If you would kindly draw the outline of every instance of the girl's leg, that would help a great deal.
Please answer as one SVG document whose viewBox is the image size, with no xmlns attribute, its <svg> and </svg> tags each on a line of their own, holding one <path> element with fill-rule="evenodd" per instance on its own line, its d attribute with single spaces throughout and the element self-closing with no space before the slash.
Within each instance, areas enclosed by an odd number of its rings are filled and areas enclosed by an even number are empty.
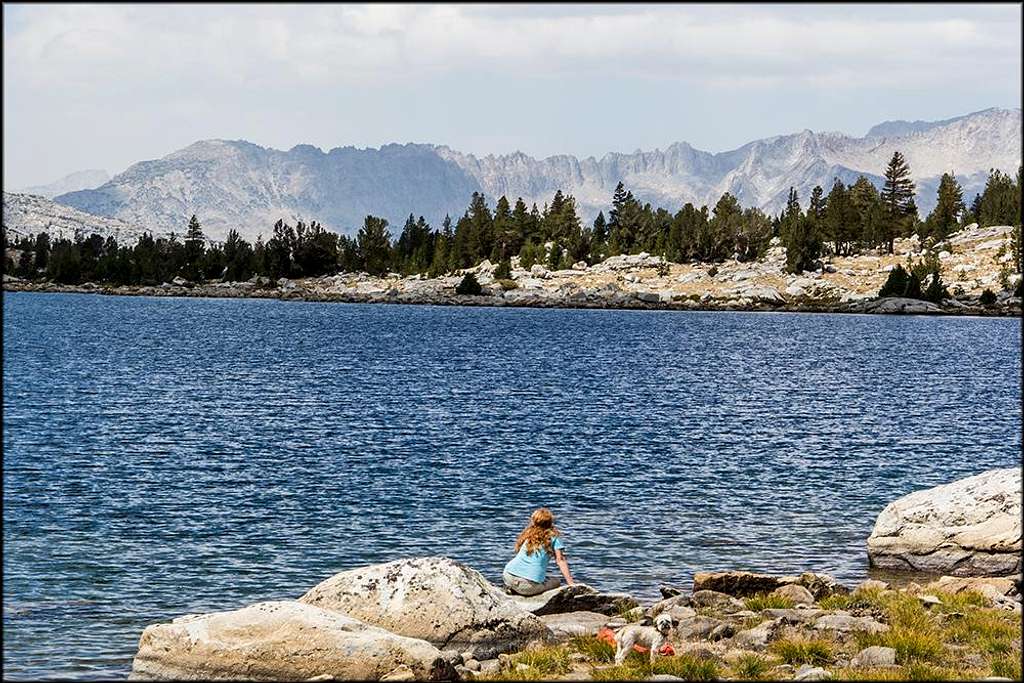
<svg viewBox="0 0 1024 683">
<path fill-rule="evenodd" d="M 556 576 L 552 576 L 547 578 L 541 586 L 543 587 L 542 593 L 557 588 L 562 584 L 560 578 Z"/>
<path fill-rule="evenodd" d="M 517 594 L 523 596 L 534 596 L 557 587 L 561 583 L 558 579 L 554 577 L 548 579 L 543 583 L 534 582 L 527 579 L 509 574 L 505 572 L 502 577 L 506 587 Z"/>
</svg>

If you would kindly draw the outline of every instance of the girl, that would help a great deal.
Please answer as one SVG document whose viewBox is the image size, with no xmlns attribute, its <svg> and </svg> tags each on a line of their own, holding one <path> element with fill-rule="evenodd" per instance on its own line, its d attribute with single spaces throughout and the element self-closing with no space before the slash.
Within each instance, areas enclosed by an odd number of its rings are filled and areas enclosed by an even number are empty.
<svg viewBox="0 0 1024 683">
<path fill-rule="evenodd" d="M 568 585 L 573 586 L 574 582 L 562 550 L 564 545 L 560 538 L 560 532 L 554 525 L 554 516 L 548 508 L 539 508 L 532 513 L 529 524 L 518 537 L 515 546 L 516 554 L 504 569 L 503 578 L 506 592 L 526 596 L 532 596 L 558 587 L 561 583 L 557 576 L 545 579 L 550 557 L 554 556 L 557 564 Z"/>
</svg>

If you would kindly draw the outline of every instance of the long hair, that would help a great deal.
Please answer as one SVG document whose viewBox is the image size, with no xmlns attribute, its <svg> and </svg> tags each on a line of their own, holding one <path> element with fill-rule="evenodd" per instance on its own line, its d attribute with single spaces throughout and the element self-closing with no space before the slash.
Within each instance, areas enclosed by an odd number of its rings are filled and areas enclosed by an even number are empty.
<svg viewBox="0 0 1024 683">
<path fill-rule="evenodd" d="M 528 555 L 532 554 L 542 547 L 546 550 L 549 555 L 554 555 L 552 544 L 553 538 L 560 535 L 560 531 L 554 526 L 554 516 L 548 508 L 539 508 L 531 514 L 530 522 L 517 538 L 515 546 L 515 553 L 525 544 Z"/>
</svg>

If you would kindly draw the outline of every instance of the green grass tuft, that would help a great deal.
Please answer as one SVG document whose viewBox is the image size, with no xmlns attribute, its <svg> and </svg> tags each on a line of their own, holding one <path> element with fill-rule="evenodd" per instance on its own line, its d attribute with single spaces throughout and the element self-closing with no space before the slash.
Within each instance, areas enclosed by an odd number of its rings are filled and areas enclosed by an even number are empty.
<svg viewBox="0 0 1024 683">
<path fill-rule="evenodd" d="M 991 675 L 993 676 L 1009 678 L 1018 681 L 1022 680 L 1022 666 L 1019 654 L 1009 654 L 994 657 L 991 662 Z"/>
<path fill-rule="evenodd" d="M 591 635 L 586 636 L 577 636 L 570 639 L 568 646 L 572 651 L 580 653 L 586 656 L 588 661 L 602 663 L 609 663 L 614 660 L 615 650 L 614 646 Z"/>
<path fill-rule="evenodd" d="M 658 658 L 652 667 L 645 656 L 633 657 L 633 652 L 626 660 L 624 664 L 619 666 L 605 667 L 593 670 L 591 674 L 593 680 L 642 680 L 658 674 L 667 674 L 691 681 L 706 681 L 715 680 L 720 677 L 720 668 L 714 660 L 685 654 Z"/>
<path fill-rule="evenodd" d="M 833 652 L 833 645 L 830 641 L 819 639 L 786 638 L 770 643 L 770 651 L 782 659 L 785 663 L 793 665 L 808 664 L 820 665 L 831 663 L 834 657 Z"/>
<path fill-rule="evenodd" d="M 742 680 L 759 680 L 765 677 L 770 669 L 771 665 L 767 658 L 754 654 L 747 654 L 738 658 L 732 665 L 732 669 L 737 679 Z"/>
<path fill-rule="evenodd" d="M 767 609 L 786 609 L 793 608 L 794 604 L 793 600 L 785 596 L 760 593 L 745 600 L 745 604 L 748 609 L 757 612 Z"/>
</svg>

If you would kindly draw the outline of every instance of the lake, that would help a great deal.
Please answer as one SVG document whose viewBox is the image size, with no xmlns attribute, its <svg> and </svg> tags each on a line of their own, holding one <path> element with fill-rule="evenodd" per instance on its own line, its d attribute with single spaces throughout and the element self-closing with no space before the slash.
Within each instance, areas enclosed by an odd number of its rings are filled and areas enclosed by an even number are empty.
<svg viewBox="0 0 1024 683">
<path fill-rule="evenodd" d="M 820 570 L 851 584 L 867 576 L 865 541 L 882 506 L 907 492 L 1020 461 L 1020 319 L 752 313 L 507 309 L 5 293 L 3 330 L 4 676 L 106 678 L 127 675 L 143 626 L 184 614 L 236 608 L 259 600 L 293 598 L 339 570 L 415 555 L 442 554 L 466 562 L 497 582 L 517 534 L 535 506 L 550 506 L 559 518 L 573 571 L 581 581 L 653 600 L 659 581 L 687 585 L 695 571 L 733 568 L 780 573 Z"/>
</svg>

